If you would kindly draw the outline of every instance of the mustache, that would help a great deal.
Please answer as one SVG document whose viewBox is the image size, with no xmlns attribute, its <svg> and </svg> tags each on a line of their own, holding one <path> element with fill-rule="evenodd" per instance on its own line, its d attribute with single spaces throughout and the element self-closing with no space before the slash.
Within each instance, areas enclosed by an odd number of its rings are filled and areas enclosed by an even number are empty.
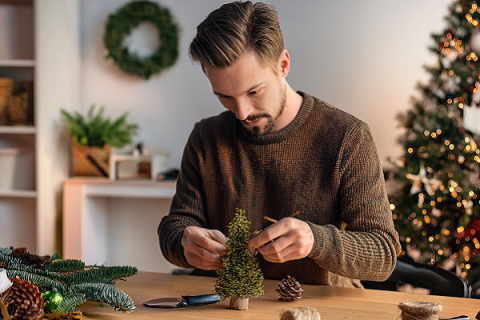
<svg viewBox="0 0 480 320">
<path fill-rule="evenodd" d="M 241 120 L 244 121 L 254 121 L 261 118 L 265 117 L 266 118 L 270 118 L 271 116 L 269 114 L 265 113 L 260 113 L 262 114 L 258 114 L 247 117 L 245 120 Z"/>
</svg>

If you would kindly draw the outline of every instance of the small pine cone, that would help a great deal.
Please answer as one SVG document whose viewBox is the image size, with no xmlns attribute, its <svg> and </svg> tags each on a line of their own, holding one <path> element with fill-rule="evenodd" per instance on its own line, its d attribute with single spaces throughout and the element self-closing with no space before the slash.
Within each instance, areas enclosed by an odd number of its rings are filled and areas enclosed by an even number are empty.
<svg viewBox="0 0 480 320">
<path fill-rule="evenodd" d="M 279 294 L 281 300 L 285 301 L 289 301 L 301 299 L 303 289 L 302 289 L 300 284 L 295 278 L 288 275 L 287 276 L 287 277 L 282 280 L 282 281 L 278 283 L 279 288 L 275 289 Z"/>
<path fill-rule="evenodd" d="M 10 288 L 1 295 L 0 298 L 6 306 L 9 313 L 13 320 L 40 319 L 43 317 L 43 299 L 38 287 L 28 281 L 17 278 L 9 277 L 9 278 L 13 284 Z"/>
<path fill-rule="evenodd" d="M 13 252 L 13 256 L 20 259 L 21 260 L 28 265 L 32 265 L 38 267 L 42 267 L 46 265 L 51 263 L 51 259 L 48 255 L 44 256 L 40 256 L 27 252 L 26 248 L 22 247 L 20 248 L 15 248 Z"/>
</svg>

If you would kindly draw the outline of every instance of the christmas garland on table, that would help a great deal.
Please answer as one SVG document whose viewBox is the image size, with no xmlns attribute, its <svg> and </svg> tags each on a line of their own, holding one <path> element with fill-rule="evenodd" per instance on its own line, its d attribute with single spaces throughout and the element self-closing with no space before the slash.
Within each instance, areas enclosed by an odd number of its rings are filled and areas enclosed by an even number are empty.
<svg viewBox="0 0 480 320">
<path fill-rule="evenodd" d="M 58 313 L 72 312 L 79 306 L 87 301 L 101 302 L 111 306 L 118 311 L 128 312 L 136 308 L 130 296 L 115 286 L 115 280 L 131 276 L 137 273 L 137 268 L 128 266 L 115 266 L 111 267 L 99 266 L 86 266 L 82 260 L 52 260 L 31 254 L 24 249 L 0 248 L 0 268 L 5 268 L 8 276 L 28 281 L 39 287 L 46 302 L 45 307 L 51 306 L 48 311 Z"/>
<path fill-rule="evenodd" d="M 151 75 L 158 73 L 174 64 L 178 56 L 178 37 L 179 29 L 168 9 L 162 8 L 155 3 L 143 0 L 131 2 L 123 7 L 114 14 L 109 16 L 105 29 L 104 42 L 107 52 L 107 59 L 111 59 L 124 71 L 130 74 L 137 75 L 148 80 Z M 159 31 L 161 43 L 154 55 L 150 57 L 142 59 L 135 55 L 130 54 L 127 48 L 122 45 L 124 40 L 131 32 L 135 28 L 142 22 L 152 22 Z"/>
</svg>

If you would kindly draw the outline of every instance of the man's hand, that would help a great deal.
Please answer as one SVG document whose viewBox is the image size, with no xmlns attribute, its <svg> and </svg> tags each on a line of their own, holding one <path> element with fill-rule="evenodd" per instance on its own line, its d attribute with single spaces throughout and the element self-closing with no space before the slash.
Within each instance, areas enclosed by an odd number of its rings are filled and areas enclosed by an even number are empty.
<svg viewBox="0 0 480 320">
<path fill-rule="evenodd" d="M 282 263 L 287 261 L 299 259 L 306 257 L 310 253 L 313 248 L 314 242 L 313 234 L 309 225 L 301 220 L 290 218 L 284 218 L 269 227 L 250 240 L 249 246 L 258 250 L 267 261 L 278 263 Z"/>
<path fill-rule="evenodd" d="M 221 267 L 220 256 L 227 252 L 227 247 L 226 245 L 227 239 L 219 230 L 210 230 L 194 226 L 190 226 L 185 229 L 181 242 L 184 249 L 184 254 L 188 263 L 198 268 L 205 270 L 213 270 Z"/>
</svg>

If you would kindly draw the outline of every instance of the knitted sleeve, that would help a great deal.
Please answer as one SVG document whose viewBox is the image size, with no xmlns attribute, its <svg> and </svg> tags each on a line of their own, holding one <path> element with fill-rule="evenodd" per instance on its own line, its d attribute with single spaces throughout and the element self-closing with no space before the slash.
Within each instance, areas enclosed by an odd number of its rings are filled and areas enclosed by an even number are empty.
<svg viewBox="0 0 480 320">
<path fill-rule="evenodd" d="M 384 178 L 376 148 L 368 125 L 362 122 L 357 122 L 348 130 L 339 151 L 334 173 L 339 184 L 339 193 L 341 217 L 346 226 L 345 230 L 340 230 L 332 225 L 321 226 L 309 223 L 314 235 L 315 241 L 314 247 L 309 256 L 315 260 L 320 266 L 333 273 L 348 277 L 362 280 L 383 281 L 389 277 L 396 263 L 396 258 L 401 249 L 398 238 L 398 234 L 394 228 L 393 220 L 385 187 Z"/>
<path fill-rule="evenodd" d="M 184 230 L 189 226 L 207 227 L 204 211 L 204 206 L 202 194 L 201 179 L 199 172 L 199 167 L 202 155 L 200 147 L 200 140 L 196 126 L 191 134 L 185 147 L 181 163 L 180 173 L 177 179 L 176 192 L 173 198 L 169 215 L 164 217 L 161 221 L 157 231 L 162 252 L 165 258 L 173 264 L 187 268 L 194 268 L 186 260 L 181 243 Z"/>
</svg>

